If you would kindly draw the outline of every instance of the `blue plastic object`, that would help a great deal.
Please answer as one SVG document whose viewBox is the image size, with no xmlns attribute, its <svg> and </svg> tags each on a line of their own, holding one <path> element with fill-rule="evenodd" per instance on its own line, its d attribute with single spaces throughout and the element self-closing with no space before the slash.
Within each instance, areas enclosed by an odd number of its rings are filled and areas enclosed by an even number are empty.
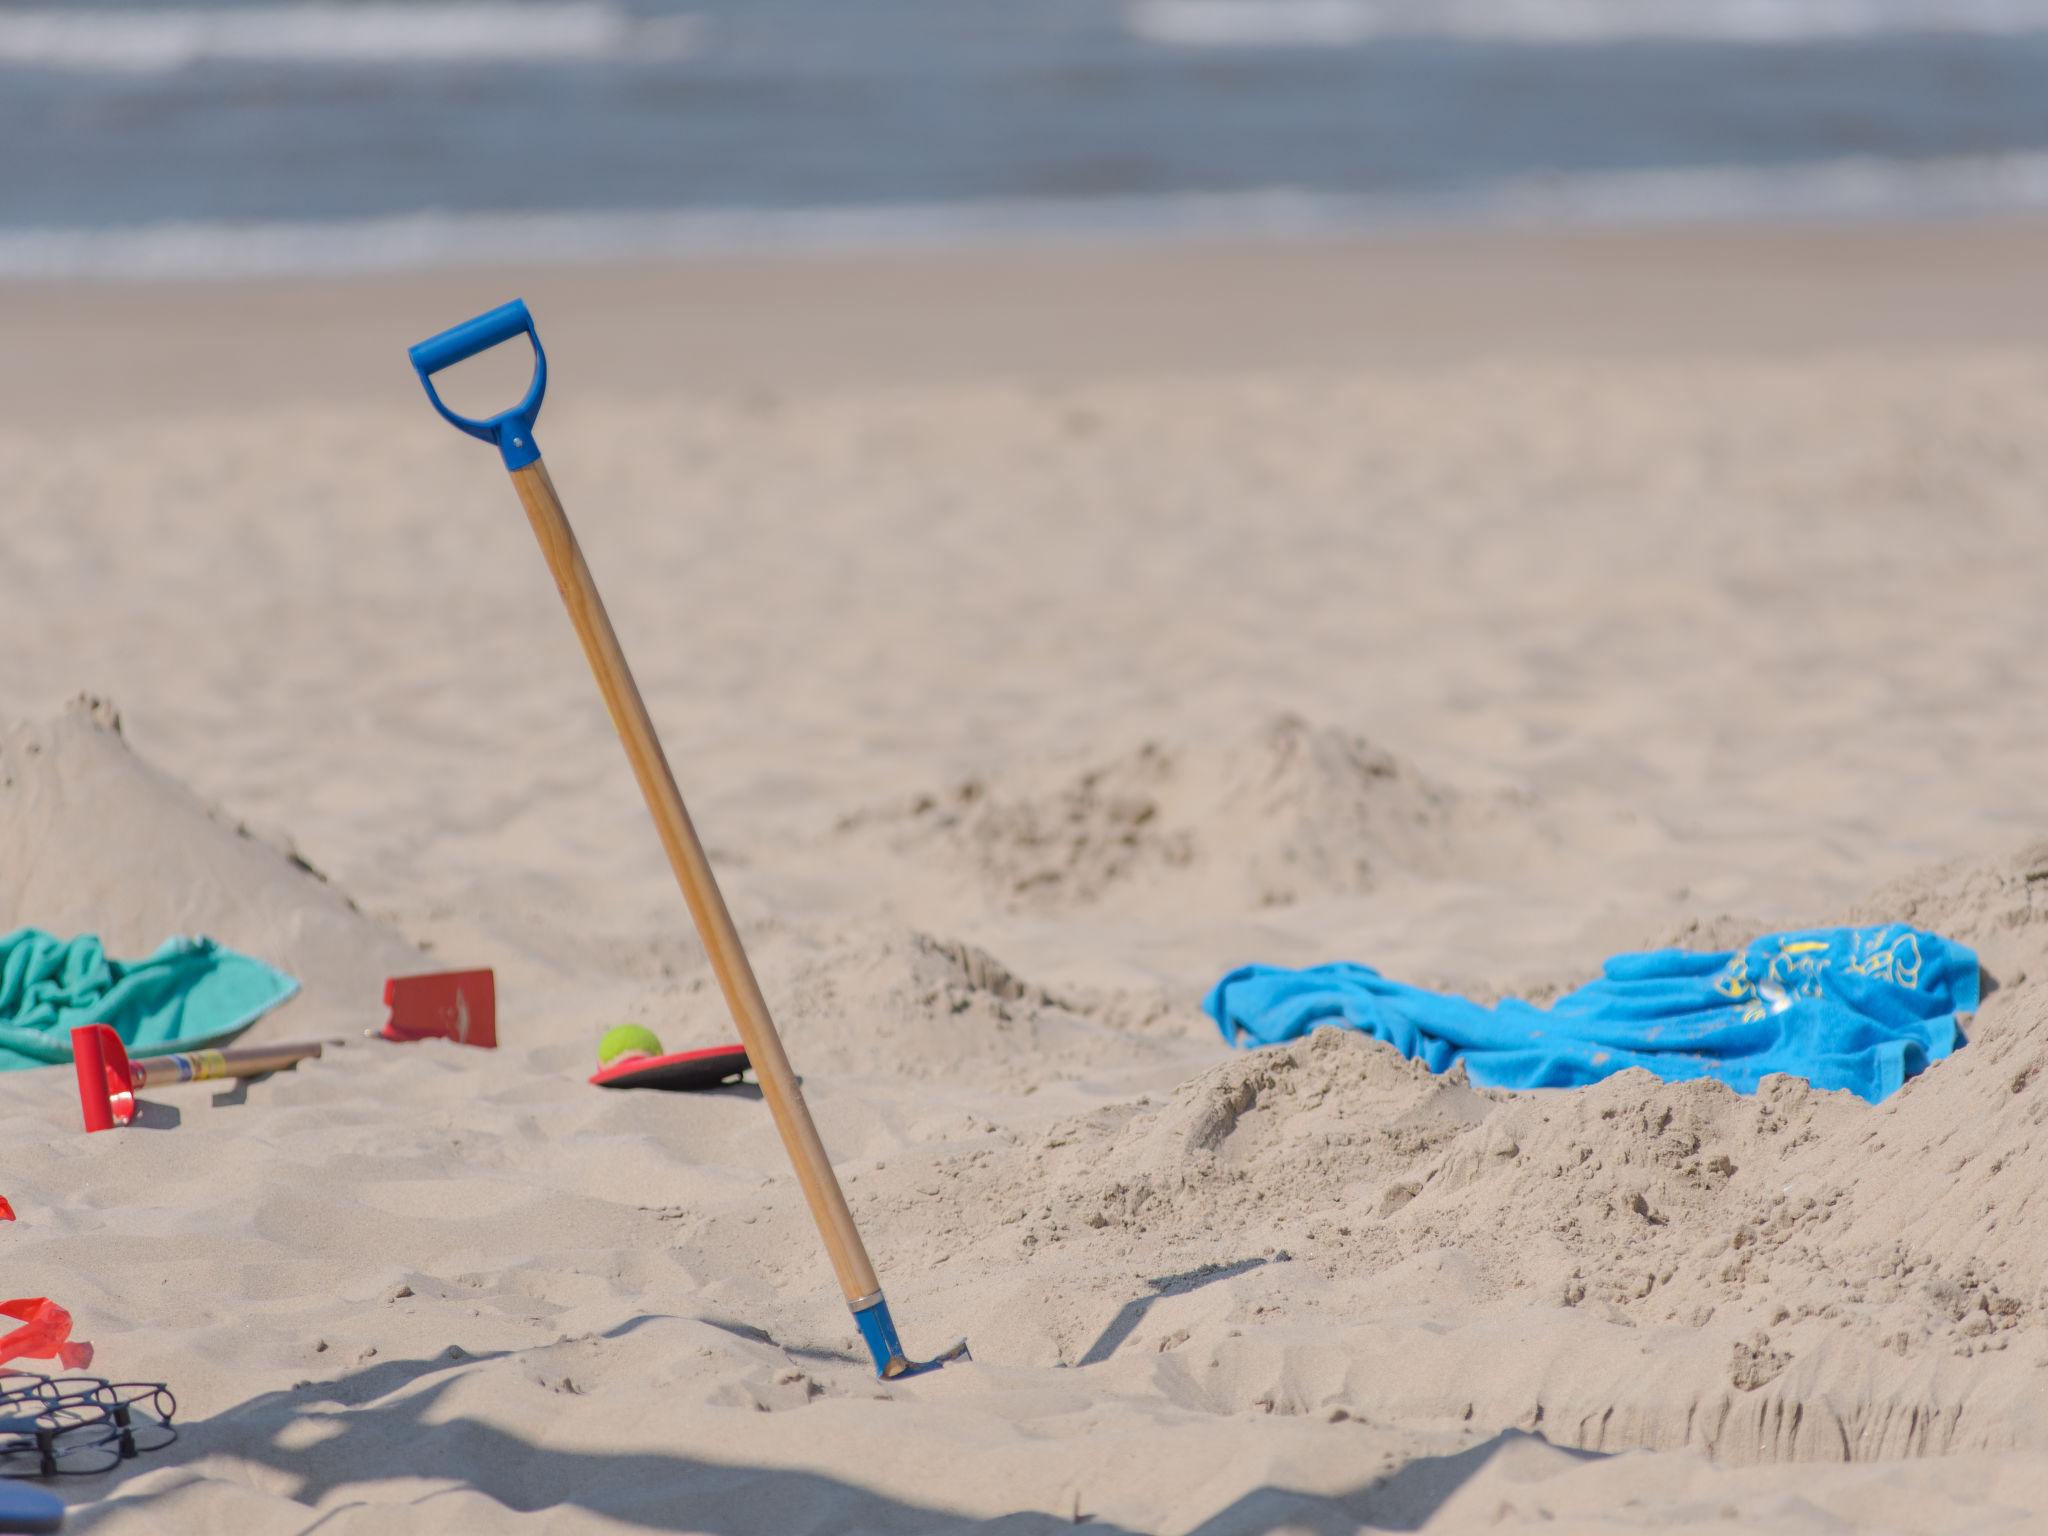
<svg viewBox="0 0 2048 1536">
<path fill-rule="evenodd" d="M 17 1533 L 21 1536 L 40 1536 L 61 1531 L 66 1511 L 65 1503 L 54 1494 L 7 1479 L 0 1481 L 0 1533 Z"/>
<path fill-rule="evenodd" d="M 853 1315 L 860 1332 L 871 1352 L 878 1378 L 889 1378 L 892 1363 L 898 1366 L 897 1374 L 902 1374 L 907 1361 L 897 1336 L 886 1300 L 878 1295 L 872 1304 L 855 1310 Z"/>
<path fill-rule="evenodd" d="M 873 1300 L 855 1308 L 853 1315 L 862 1337 L 869 1347 L 878 1378 L 891 1381 L 937 1369 L 950 1361 L 970 1358 L 965 1340 L 960 1341 L 934 1359 L 926 1362 L 911 1362 L 905 1354 L 896 1333 L 886 1299 L 876 1292 Z"/>
<path fill-rule="evenodd" d="M 498 446 L 507 470 L 516 470 L 537 461 L 541 455 L 534 437 L 534 425 L 544 397 L 547 379 L 546 359 L 531 316 L 523 300 L 517 299 L 444 331 L 410 348 L 408 355 L 433 406 L 441 416 L 462 431 Z M 525 397 L 514 408 L 484 419 L 462 416 L 442 401 L 432 381 L 433 374 L 523 333 L 532 342 L 535 367 Z"/>
</svg>

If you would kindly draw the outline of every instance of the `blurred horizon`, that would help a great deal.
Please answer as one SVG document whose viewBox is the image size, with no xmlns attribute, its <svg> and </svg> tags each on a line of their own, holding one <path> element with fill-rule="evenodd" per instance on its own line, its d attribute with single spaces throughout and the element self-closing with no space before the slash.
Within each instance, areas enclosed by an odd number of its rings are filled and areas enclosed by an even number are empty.
<svg viewBox="0 0 2048 1536">
<path fill-rule="evenodd" d="M 2048 0 L 1040 0 L 1026 8 L 974 0 L 408 0 L 72 0 L 66 5 L 0 0 L 0 132 L 17 151 L 0 163 L 0 277 L 178 278 L 415 270 L 517 259 L 574 263 L 691 254 L 857 250 L 1023 239 L 1277 237 L 1406 228 L 1981 218 L 2048 211 Z"/>
</svg>

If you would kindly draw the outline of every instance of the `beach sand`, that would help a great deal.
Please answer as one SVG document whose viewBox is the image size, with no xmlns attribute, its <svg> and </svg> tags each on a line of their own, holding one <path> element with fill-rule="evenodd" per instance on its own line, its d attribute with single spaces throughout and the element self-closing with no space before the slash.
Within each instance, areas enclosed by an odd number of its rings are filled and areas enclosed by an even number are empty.
<svg viewBox="0 0 2048 1536">
<path fill-rule="evenodd" d="M 179 1445 L 65 1490 L 90 1533 L 762 1532 L 1523 1530 L 1996 1531 L 2048 1524 L 2048 1078 L 2048 686 L 2047 230 L 1521 237 L 1209 251 L 1107 250 L 221 288 L 11 290 L 1 295 L 0 478 L 8 570 L 0 629 L 0 898 L 8 922 L 102 933 L 117 954 L 199 930 L 292 969 L 307 989 L 249 1038 L 355 1035 L 380 1023 L 383 976 L 446 965 L 496 968 L 502 1049 L 361 1042 L 242 1090 L 165 1089 L 144 1127 L 86 1139 L 67 1070 L 0 1079 L 8 1294 L 57 1296 L 112 1376 L 172 1384 Z M 1908 919 L 1977 945 L 1994 987 L 1962 1051 L 1879 1108 L 1777 1079 L 1755 1098 L 1629 1074 L 1569 1095 L 1480 1092 L 1340 1033 L 1255 1055 L 1227 1052 L 1196 1002 L 1228 965 L 1347 958 L 1474 995 L 1554 995 L 1615 950 L 1847 919 Z M 733 1035 L 618 747 L 497 459 L 430 415 L 403 346 L 518 290 L 534 302 L 555 370 L 539 437 L 703 832 L 913 1354 L 968 1336 L 975 1362 L 890 1387 L 873 1381 L 757 1093 L 608 1095 L 584 1083 L 603 1027 L 638 1018 L 677 1050 Z"/>
</svg>

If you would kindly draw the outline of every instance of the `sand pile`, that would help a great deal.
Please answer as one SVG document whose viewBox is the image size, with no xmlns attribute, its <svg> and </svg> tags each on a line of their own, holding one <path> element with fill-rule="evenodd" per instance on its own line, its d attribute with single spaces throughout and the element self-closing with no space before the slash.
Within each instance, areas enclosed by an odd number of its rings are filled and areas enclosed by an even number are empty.
<svg viewBox="0 0 2048 1536">
<path fill-rule="evenodd" d="M 1561 1442 L 1601 1449 L 1701 1444 L 1730 1459 L 1870 1457 L 2048 1442 L 2037 1384 L 2048 1359 L 2048 1239 L 2029 1217 L 2048 1178 L 2048 994 L 2012 975 L 1970 1026 L 1970 1045 L 1879 1107 L 1780 1077 L 1749 1098 L 1710 1082 L 1669 1085 L 1636 1071 L 1577 1092 L 1518 1094 L 1472 1089 L 1457 1072 L 1441 1079 L 1363 1036 L 1326 1030 L 1291 1046 L 1227 1058 L 1162 1099 L 1118 1102 L 906 1171 L 877 1200 L 880 1208 L 915 1206 L 941 1239 L 923 1257 L 963 1254 L 1089 1294 L 1106 1274 L 1199 1277 L 1205 1269 L 1289 1260 L 1283 1315 L 1323 1315 L 1332 1327 L 1320 1356 L 1290 1357 L 1288 1343 L 1207 1382 L 1216 1412 L 1259 1405 L 1308 1411 L 1328 1401 L 1346 1323 L 1392 1304 L 1456 1300 L 1461 1324 L 1422 1342 L 1444 1370 L 1404 1369 L 1361 1394 L 1388 1415 L 1538 1425 Z M 2048 870 L 2032 851 L 2017 860 L 1948 871 L 1894 888 L 1882 908 L 1971 938 L 1989 930 L 2048 964 L 2048 908 L 2036 900 Z M 1533 1329 L 1512 1374 L 1470 1361 L 1472 1307 Z M 1220 1325 L 1195 1346 L 1242 1356 Z M 1124 1352 L 1179 1348 L 1161 1334 L 1123 1344 Z"/>
<path fill-rule="evenodd" d="M 206 935 L 285 969 L 305 985 L 300 998 L 256 1026 L 255 1041 L 281 1030 L 296 1035 L 320 1018 L 346 1018 L 359 1026 L 377 1022 L 383 977 L 424 967 L 419 953 L 362 913 L 285 840 L 258 835 L 138 757 L 124 739 L 117 710 L 106 701 L 82 696 L 54 717 L 20 722 L 0 731 L 0 922 L 59 933 L 97 932 L 116 957 L 140 957 L 174 934 Z"/>
<path fill-rule="evenodd" d="M 1163 996 L 1052 991 L 1014 975 L 999 959 L 973 944 L 912 930 L 894 930 L 877 935 L 842 938 L 803 948 L 772 946 L 762 957 L 763 973 L 794 1057 L 809 1071 L 949 1080 L 978 1088 L 1030 1092 L 1052 1083 L 1086 1081 L 1102 1086 L 1106 1075 L 1162 1066 L 1176 1047 L 1169 1035 L 1185 1036 L 1201 1026 L 1190 1008 L 1167 1027 L 1146 1029 L 1174 1011 Z"/>
<path fill-rule="evenodd" d="M 2011 857 L 1987 862 L 1958 861 L 1889 883 L 1852 909 L 1856 921 L 1908 921 L 1961 939 L 1977 948 L 1990 984 L 2016 985 L 2025 981 L 2030 971 L 2038 977 L 2048 956 L 2048 842 L 2030 843 Z"/>
<path fill-rule="evenodd" d="M 847 830 L 878 830 L 900 854 L 951 859 L 997 900 L 1049 910 L 1066 910 L 1121 896 L 1131 903 L 1163 900 L 1232 910 L 1285 905 L 1305 898 L 1366 892 L 1387 872 L 1442 873 L 1470 851 L 1471 834 L 1486 811 L 1360 736 L 1282 713 L 1234 740 L 1144 741 L 1127 751 L 971 777 L 898 806 L 848 817 Z"/>
</svg>

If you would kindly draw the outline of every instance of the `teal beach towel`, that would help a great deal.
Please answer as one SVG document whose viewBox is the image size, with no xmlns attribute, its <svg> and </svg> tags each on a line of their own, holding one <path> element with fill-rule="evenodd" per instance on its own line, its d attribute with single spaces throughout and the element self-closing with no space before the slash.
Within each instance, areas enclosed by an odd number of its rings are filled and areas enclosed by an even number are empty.
<svg viewBox="0 0 2048 1536">
<path fill-rule="evenodd" d="M 1974 951 L 1940 935 L 1897 924 L 1874 927 L 1821 929 L 1766 935 L 1740 950 L 1706 953 L 1670 949 L 1612 957 L 1599 978 L 1543 1007 L 1510 998 L 1492 1007 L 1392 981 L 1367 966 L 1339 963 L 1297 970 L 1251 965 L 1233 970 L 1213 988 L 1203 1005 L 1231 1044 L 1268 1045 L 1290 1040 L 1323 1026 L 1347 1027 L 1373 1035 L 1439 1073 L 1462 1061 L 1474 1083 L 1504 1090 L 1585 1086 L 1627 1068 L 1640 1067 L 1672 1082 L 1708 1076 L 1751 1094 L 1766 1074 L 1792 1074 L 1823 1090 L 1847 1089 L 1874 1104 L 1963 1044 L 1957 1016 L 1979 1006 L 1979 965 Z"/>
<path fill-rule="evenodd" d="M 132 1057 L 214 1045 L 232 1036 L 299 991 L 295 978 L 203 938 L 171 938 L 147 959 L 130 962 L 108 959 L 98 937 L 84 934 L 67 941 L 37 929 L 22 928 L 0 938 L 0 1071 L 67 1063 L 71 1060 L 70 1030 L 76 1026 L 101 1022 L 115 1028 Z"/>
</svg>

